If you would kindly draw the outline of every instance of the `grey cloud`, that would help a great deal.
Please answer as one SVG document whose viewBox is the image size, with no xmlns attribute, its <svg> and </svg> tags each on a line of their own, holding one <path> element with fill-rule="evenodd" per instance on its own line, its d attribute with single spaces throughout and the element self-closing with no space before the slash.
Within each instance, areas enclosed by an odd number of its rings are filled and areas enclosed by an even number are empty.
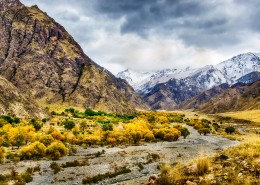
<svg viewBox="0 0 260 185">
<path fill-rule="evenodd" d="M 76 22 L 80 20 L 80 17 L 77 15 L 73 13 L 66 11 L 64 11 L 57 14 L 57 16 L 61 19 L 65 20 L 66 21 Z"/>
<path fill-rule="evenodd" d="M 260 15 L 259 10 L 252 13 L 251 19 L 241 19 L 239 16 L 234 18 L 226 11 L 240 11 L 238 10 L 226 10 L 227 6 L 231 1 L 222 1 L 180 0 L 142 0 L 122 1 L 112 0 L 108 1 L 96 0 L 93 6 L 98 13 L 106 15 L 109 19 L 118 19 L 124 17 L 125 21 L 121 26 L 121 34 L 132 33 L 148 38 L 150 32 L 165 37 L 165 35 L 170 36 L 176 36 L 183 40 L 188 45 L 192 44 L 192 45 L 200 47 L 209 47 L 213 48 L 220 47 L 224 44 L 231 45 L 239 43 L 243 38 L 239 36 L 241 29 L 250 29 L 253 31 L 258 31 L 260 27 L 259 21 L 256 21 Z M 240 2 L 234 2 L 239 6 L 244 6 L 244 3 L 248 3 L 248 1 L 237 0 Z M 249 0 L 253 6 L 259 7 L 259 1 Z M 250 12 L 241 12 L 241 16 L 246 13 L 250 15 Z M 212 40 L 212 42 L 207 42 L 207 40 Z"/>
</svg>

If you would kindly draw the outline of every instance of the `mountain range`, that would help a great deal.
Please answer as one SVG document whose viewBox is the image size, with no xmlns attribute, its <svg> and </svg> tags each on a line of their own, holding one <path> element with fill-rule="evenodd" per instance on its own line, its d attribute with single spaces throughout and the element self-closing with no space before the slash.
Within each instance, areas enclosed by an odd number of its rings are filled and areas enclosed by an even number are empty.
<svg viewBox="0 0 260 185">
<path fill-rule="evenodd" d="M 0 75 L 14 85 L 19 91 L 35 100 L 39 105 L 64 104 L 67 106 L 88 108 L 110 112 L 125 113 L 131 113 L 135 112 L 135 108 L 148 108 L 140 97 L 128 83 L 126 80 L 117 78 L 111 73 L 94 62 L 85 54 L 79 45 L 65 29 L 65 28 L 50 17 L 36 6 L 28 7 L 24 6 L 19 0 L 0 0 L 0 34 L 1 38 L 0 43 Z"/>
<path fill-rule="evenodd" d="M 85 54 L 80 46 L 62 26 L 36 6 L 28 7 L 24 5 L 18 0 L 0 0 L 0 88 L 0 115 L 7 114 L 15 115 L 19 117 L 44 117 L 49 115 L 42 107 L 57 105 L 79 108 L 87 108 L 109 112 L 128 114 L 136 112 L 136 108 L 143 109 L 156 109 L 172 110 L 177 108 L 188 109 L 192 108 L 210 113 L 231 109 L 231 105 L 225 109 L 219 100 L 222 98 L 231 104 L 235 104 L 234 110 L 246 108 L 240 104 L 246 101 L 251 102 L 247 108 L 257 108 L 259 100 L 257 92 L 260 78 L 260 53 L 247 53 L 238 55 L 216 65 L 210 65 L 199 68 L 181 68 L 160 70 L 153 72 L 136 72 L 129 70 L 122 71 L 115 76 L 107 70 L 96 63 Z M 207 107 L 214 107 L 214 110 L 208 110 Z"/>
<path fill-rule="evenodd" d="M 228 60 L 222 62 L 216 65 L 211 65 L 196 69 L 191 68 L 177 69 L 166 69 L 148 73 L 147 72 L 141 73 L 131 72 L 129 69 L 118 73 L 117 77 L 127 80 L 143 98 L 153 109 L 159 109 L 172 110 L 178 107 L 178 105 L 183 103 L 189 99 L 205 91 L 220 85 L 223 84 L 234 84 L 238 82 L 248 83 L 252 83 L 260 79 L 259 77 L 260 65 L 260 53 L 244 53 L 236 56 Z"/>
</svg>

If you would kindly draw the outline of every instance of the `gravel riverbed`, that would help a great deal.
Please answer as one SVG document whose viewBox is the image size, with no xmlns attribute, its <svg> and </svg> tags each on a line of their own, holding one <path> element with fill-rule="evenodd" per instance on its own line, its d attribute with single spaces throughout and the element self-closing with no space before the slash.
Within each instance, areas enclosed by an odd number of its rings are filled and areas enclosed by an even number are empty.
<svg viewBox="0 0 260 185">
<path fill-rule="evenodd" d="M 97 183 L 106 185 L 110 184 L 125 185 L 130 185 L 147 184 L 150 175 L 159 173 L 158 166 L 159 164 L 164 163 L 174 164 L 181 161 L 185 162 L 193 159 L 197 157 L 201 154 L 212 155 L 217 152 L 231 146 L 238 144 L 238 141 L 229 140 L 218 136 L 209 135 L 205 136 L 198 133 L 194 128 L 187 126 L 191 134 L 185 139 L 181 138 L 177 141 L 173 142 L 166 142 L 148 143 L 137 146 L 126 146 L 109 148 L 105 147 L 91 148 L 83 149 L 85 148 L 79 148 L 76 154 L 72 156 L 67 156 L 55 162 L 62 164 L 76 160 L 81 161 L 87 161 L 88 165 L 74 167 L 62 168 L 62 170 L 55 175 L 49 166 L 53 161 L 47 159 L 38 161 L 21 161 L 16 164 L 8 163 L 0 165 L 0 174 L 8 173 L 12 167 L 19 172 L 25 171 L 27 168 L 39 165 L 41 168 L 40 172 L 34 172 L 33 181 L 29 185 L 47 185 L 51 184 L 60 185 L 73 185 L 82 184 L 82 178 L 91 177 L 101 174 L 110 173 L 122 168 L 125 167 L 131 170 L 131 173 L 122 174 L 112 178 L 108 178 Z M 103 150 L 106 151 L 98 157 L 95 155 Z"/>
</svg>

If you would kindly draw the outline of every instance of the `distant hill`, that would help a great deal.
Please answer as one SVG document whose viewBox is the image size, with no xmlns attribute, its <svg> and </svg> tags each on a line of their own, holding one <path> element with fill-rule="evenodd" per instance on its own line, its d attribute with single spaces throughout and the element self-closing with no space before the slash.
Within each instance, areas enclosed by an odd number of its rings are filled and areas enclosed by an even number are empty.
<svg viewBox="0 0 260 185">
<path fill-rule="evenodd" d="M 247 110 L 260 109 L 260 80 L 251 84 L 237 83 L 229 87 L 225 84 L 221 85 L 222 86 L 215 87 L 200 94 L 186 101 L 177 107 L 183 109 L 192 109 L 206 113 L 218 113 L 234 111 Z"/>
<path fill-rule="evenodd" d="M 25 94 L 29 95 L 41 104 L 60 104 L 65 103 L 70 106 L 88 108 L 110 112 L 114 112 L 127 114 L 135 112 L 135 108 L 148 108 L 140 97 L 135 92 L 131 86 L 124 80 L 116 78 L 113 74 L 98 65 L 94 62 L 86 55 L 78 44 L 66 30 L 59 24 L 36 6 L 28 7 L 25 6 L 17 0 L 0 1 L 0 33 L 1 37 L 0 44 L 0 74 L 12 83 Z"/>
</svg>

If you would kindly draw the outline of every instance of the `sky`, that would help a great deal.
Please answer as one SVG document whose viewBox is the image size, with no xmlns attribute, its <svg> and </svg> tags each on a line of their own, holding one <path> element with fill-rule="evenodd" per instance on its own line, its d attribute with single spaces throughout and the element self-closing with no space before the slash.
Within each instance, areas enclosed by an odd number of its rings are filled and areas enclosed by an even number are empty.
<svg viewBox="0 0 260 185">
<path fill-rule="evenodd" d="M 130 69 L 139 72 L 145 72 L 168 68 L 197 67 L 216 64 L 242 53 L 253 52 L 260 52 L 260 0 L 145 0 L 77 0 L 73 1 L 69 0 L 21 0 L 25 5 L 30 6 L 35 4 L 62 25 L 74 38 L 81 46 L 86 54 L 93 60 L 100 65 L 106 68 L 115 74 L 126 69 Z"/>
</svg>

